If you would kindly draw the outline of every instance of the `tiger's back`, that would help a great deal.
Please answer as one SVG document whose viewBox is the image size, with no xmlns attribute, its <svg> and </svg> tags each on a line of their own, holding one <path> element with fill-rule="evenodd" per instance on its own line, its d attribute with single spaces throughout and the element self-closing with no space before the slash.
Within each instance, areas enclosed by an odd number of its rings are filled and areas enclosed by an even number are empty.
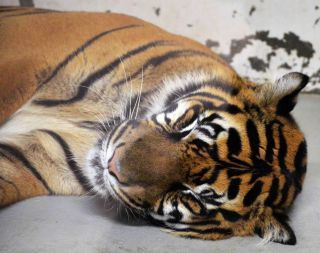
<svg viewBox="0 0 320 253">
<path fill-rule="evenodd" d="M 182 235 L 208 239 L 218 239 L 238 235 L 249 235 L 255 232 L 270 240 L 290 244 L 295 244 L 295 236 L 285 220 L 285 210 L 291 205 L 303 182 L 306 163 L 306 148 L 303 135 L 289 113 L 294 107 L 297 94 L 307 82 L 307 77 L 297 73 L 290 74 L 277 81 L 278 89 L 270 84 L 261 87 L 243 80 L 222 60 L 206 47 L 186 38 L 168 33 L 157 27 L 135 18 L 119 14 L 89 13 L 68 13 L 24 8 L 0 13 L 1 26 L 0 37 L 5 38 L 0 45 L 0 51 L 4 56 L 0 61 L 2 75 L 0 79 L 1 94 L 0 129 L 0 166 L 1 206 L 34 196 L 55 194 L 78 195 L 90 193 L 104 196 L 111 194 L 132 208 L 149 213 L 150 218 Z"/>
</svg>

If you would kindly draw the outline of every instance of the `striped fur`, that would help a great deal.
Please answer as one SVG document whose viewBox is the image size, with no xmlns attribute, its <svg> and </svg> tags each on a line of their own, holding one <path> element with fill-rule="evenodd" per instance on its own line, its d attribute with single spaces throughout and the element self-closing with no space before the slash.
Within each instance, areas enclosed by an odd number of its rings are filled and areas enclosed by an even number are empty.
<svg viewBox="0 0 320 253">
<path fill-rule="evenodd" d="M 117 14 L 71 13 L 23 8 L 2 8 L 0 14 L 0 37 L 6 38 L 0 46 L 0 68 L 3 75 L 0 80 L 0 89 L 4 91 L 0 96 L 0 119 L 3 123 L 0 128 L 0 205 L 4 206 L 30 197 L 42 195 L 69 195 L 98 194 L 105 197 L 110 194 L 127 206 L 143 213 L 152 221 L 179 235 L 212 240 L 257 233 L 267 241 L 294 244 L 296 240 L 293 231 L 287 223 L 285 213 L 301 190 L 306 168 L 306 144 L 302 133 L 290 114 L 296 103 L 296 96 L 309 80 L 301 73 L 289 73 L 273 84 L 257 85 L 242 79 L 218 57 L 207 48 L 191 40 L 165 32 L 159 28 L 135 18 Z"/>
</svg>

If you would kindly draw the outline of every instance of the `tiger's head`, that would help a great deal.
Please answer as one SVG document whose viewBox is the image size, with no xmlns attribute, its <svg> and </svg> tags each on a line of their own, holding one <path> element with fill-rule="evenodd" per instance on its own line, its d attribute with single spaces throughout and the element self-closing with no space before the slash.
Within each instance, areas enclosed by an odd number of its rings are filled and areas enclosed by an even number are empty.
<svg viewBox="0 0 320 253">
<path fill-rule="evenodd" d="M 174 84 L 174 80 L 156 96 L 149 111 L 139 118 L 123 121 L 103 137 L 91 152 L 89 162 L 94 171 L 100 194 L 109 192 L 127 206 L 136 210 L 140 210 L 153 220 L 180 235 L 205 239 L 218 239 L 230 237 L 234 235 L 249 235 L 257 233 L 266 240 L 289 244 L 295 244 L 295 234 L 286 222 L 284 212 L 291 204 L 301 188 L 306 168 L 306 145 L 302 133 L 290 114 L 296 103 L 298 93 L 308 83 L 308 77 L 299 73 L 289 73 L 272 84 L 258 85 L 248 84 L 236 85 L 214 79 L 205 81 L 188 80 L 183 84 Z"/>
</svg>

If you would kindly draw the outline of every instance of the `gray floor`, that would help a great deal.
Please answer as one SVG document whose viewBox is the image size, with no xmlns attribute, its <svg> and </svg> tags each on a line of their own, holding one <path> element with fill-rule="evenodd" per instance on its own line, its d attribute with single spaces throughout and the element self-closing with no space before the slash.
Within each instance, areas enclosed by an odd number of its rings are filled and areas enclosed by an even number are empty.
<svg viewBox="0 0 320 253">
<path fill-rule="evenodd" d="M 309 150 L 309 165 L 304 190 L 297 199 L 290 215 L 291 219 L 291 224 L 295 231 L 298 241 L 296 246 L 285 246 L 273 243 L 263 246 L 258 245 L 260 238 L 256 237 L 237 238 L 221 241 L 205 241 L 179 238 L 171 236 L 157 228 L 140 221 L 128 220 L 124 214 L 119 219 L 115 208 L 106 212 L 109 205 L 90 197 L 41 197 L 32 199 L 19 203 L 0 211 L 0 252 L 10 253 L 47 252 L 84 252 L 107 253 L 130 252 L 157 252 L 161 253 L 172 252 L 180 253 L 197 252 L 201 253 L 240 252 L 300 252 L 320 252 L 320 137 L 319 133 L 320 123 L 320 96 L 314 95 L 304 95 L 300 97 L 300 102 L 295 111 L 298 120 L 307 137 Z"/>
</svg>

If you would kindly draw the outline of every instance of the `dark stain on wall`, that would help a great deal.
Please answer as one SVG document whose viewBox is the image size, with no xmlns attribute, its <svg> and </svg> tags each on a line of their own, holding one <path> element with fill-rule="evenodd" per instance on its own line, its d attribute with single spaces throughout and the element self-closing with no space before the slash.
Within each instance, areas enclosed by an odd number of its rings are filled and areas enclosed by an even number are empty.
<svg viewBox="0 0 320 253">
<path fill-rule="evenodd" d="M 253 40 L 259 40 L 266 43 L 274 51 L 280 49 L 284 49 L 289 55 L 294 51 L 296 51 L 298 57 L 301 57 L 305 59 L 305 66 L 308 66 L 311 58 L 314 56 L 315 51 L 311 43 L 307 41 L 302 41 L 295 33 L 291 32 L 285 33 L 282 39 L 275 37 L 269 37 L 269 31 L 257 31 L 255 34 L 246 36 L 242 39 L 235 39 L 231 41 L 230 51 L 229 54 L 222 54 L 221 56 L 228 62 L 232 62 L 234 56 L 242 52 L 242 51 L 247 45 L 251 45 Z M 270 61 L 273 54 L 269 54 L 268 61 Z"/>
<path fill-rule="evenodd" d="M 160 11 L 161 11 L 160 7 L 156 7 L 155 9 L 154 7 L 154 11 L 156 15 L 156 16 L 160 16 Z"/>
<path fill-rule="evenodd" d="M 269 37 L 269 31 L 261 31 L 256 33 L 256 39 L 266 42 L 273 50 L 276 50 L 280 48 L 284 49 L 289 55 L 292 51 L 296 50 L 298 58 L 299 57 L 301 57 L 309 59 L 312 58 L 315 52 L 311 43 L 307 41 L 304 41 L 300 40 L 299 36 L 292 32 L 285 33 L 283 39 L 279 39 L 275 37 Z"/>
<path fill-rule="evenodd" d="M 257 57 L 249 57 L 248 59 L 251 67 L 253 67 L 251 68 L 257 71 L 260 71 L 265 72 L 266 70 L 269 66 L 269 64 L 265 62 L 261 59 Z"/>
<path fill-rule="evenodd" d="M 273 51 L 267 54 L 267 59 L 269 63 L 270 61 L 273 56 L 276 56 L 276 53 Z"/>
<path fill-rule="evenodd" d="M 310 80 L 309 82 L 313 85 L 319 84 L 320 82 L 320 68 L 310 76 Z"/>
<path fill-rule="evenodd" d="M 33 0 L 19 0 L 19 2 L 20 6 L 27 7 L 34 7 L 34 3 Z"/>
<path fill-rule="evenodd" d="M 218 41 L 214 41 L 210 39 L 208 39 L 205 41 L 205 45 L 210 48 L 213 47 L 218 47 L 220 45 Z"/>
<path fill-rule="evenodd" d="M 237 13 L 237 11 L 235 9 L 232 14 L 232 18 L 236 18 L 235 17 Z"/>
<path fill-rule="evenodd" d="M 316 19 L 314 23 L 314 26 L 318 24 L 320 20 L 320 17 Z"/>
<path fill-rule="evenodd" d="M 228 62 L 232 62 L 234 56 L 240 53 L 247 45 L 251 45 L 252 44 L 251 39 L 254 39 L 254 37 L 253 35 L 249 35 L 242 39 L 233 39 L 231 42 L 230 51 L 228 55 L 224 54 L 220 55 Z"/>
<path fill-rule="evenodd" d="M 249 15 L 252 16 L 252 14 L 256 11 L 256 7 L 254 6 L 252 6 L 249 12 Z"/>
<path fill-rule="evenodd" d="M 289 66 L 288 63 L 284 63 L 282 64 L 277 68 L 281 68 L 290 70 L 291 68 L 290 64 Z"/>
</svg>

